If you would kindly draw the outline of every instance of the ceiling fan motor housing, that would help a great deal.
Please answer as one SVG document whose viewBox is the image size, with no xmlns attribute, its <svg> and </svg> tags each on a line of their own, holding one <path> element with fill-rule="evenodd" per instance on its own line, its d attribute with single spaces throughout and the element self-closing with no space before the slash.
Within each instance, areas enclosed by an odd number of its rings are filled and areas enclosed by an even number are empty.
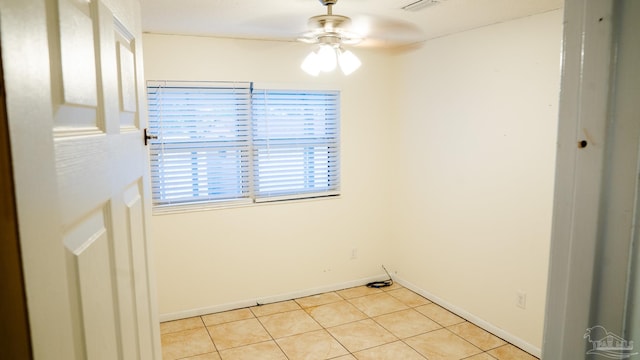
<svg viewBox="0 0 640 360">
<path fill-rule="evenodd" d="M 319 15 L 313 17 L 308 20 L 308 25 L 313 28 L 318 28 L 325 29 L 325 31 L 333 31 L 338 28 L 344 27 L 348 27 L 351 25 L 351 21 L 348 17 L 340 15 Z"/>
<path fill-rule="evenodd" d="M 308 22 L 308 26 L 311 30 L 297 40 L 307 43 L 318 43 L 338 47 L 343 44 L 350 45 L 354 45 L 360 42 L 363 38 L 349 31 L 351 26 L 351 18 L 341 15 L 334 15 L 332 11 L 332 6 L 337 3 L 337 0 L 319 0 L 322 4 L 327 6 L 327 14 L 319 15 L 309 18 Z"/>
</svg>

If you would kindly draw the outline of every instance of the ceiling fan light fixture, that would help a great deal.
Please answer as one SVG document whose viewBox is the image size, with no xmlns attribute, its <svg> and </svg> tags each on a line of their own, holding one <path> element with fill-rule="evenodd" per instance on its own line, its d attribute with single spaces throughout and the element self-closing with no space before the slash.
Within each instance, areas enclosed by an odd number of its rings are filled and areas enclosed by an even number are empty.
<svg viewBox="0 0 640 360">
<path fill-rule="evenodd" d="M 312 30 L 304 34 L 299 40 L 306 43 L 313 43 L 318 44 L 317 50 L 310 53 L 304 60 L 301 67 L 304 71 L 313 76 L 317 76 L 321 72 L 331 72 L 339 65 L 342 71 L 345 75 L 349 75 L 361 66 L 361 62 L 351 51 L 342 51 L 342 45 L 354 45 L 360 42 L 362 38 L 348 30 L 351 26 L 351 19 L 345 16 L 333 14 L 332 7 L 338 0 L 319 0 L 323 5 L 327 7 L 327 14 L 315 16 L 309 19 L 308 24 Z"/>
<path fill-rule="evenodd" d="M 314 76 L 318 76 L 320 72 L 320 65 L 318 55 L 313 51 L 309 53 L 302 63 L 301 65 L 301 69 L 310 75 Z"/>
<path fill-rule="evenodd" d="M 320 70 L 324 72 L 330 72 L 336 69 L 337 63 L 337 48 L 331 45 L 327 45 L 321 44 L 317 54 Z"/>
<path fill-rule="evenodd" d="M 358 57 L 348 50 L 343 52 L 339 50 L 339 59 L 338 59 L 340 67 L 343 73 L 348 76 L 355 71 L 361 66 L 361 62 Z"/>
<path fill-rule="evenodd" d="M 344 51 L 338 46 L 322 44 L 319 47 L 317 51 L 313 51 L 307 55 L 301 65 L 301 69 L 313 76 L 318 76 L 320 72 L 329 72 L 334 71 L 338 64 L 344 75 L 348 76 L 359 68 L 362 64 L 358 57 L 350 51 Z"/>
</svg>

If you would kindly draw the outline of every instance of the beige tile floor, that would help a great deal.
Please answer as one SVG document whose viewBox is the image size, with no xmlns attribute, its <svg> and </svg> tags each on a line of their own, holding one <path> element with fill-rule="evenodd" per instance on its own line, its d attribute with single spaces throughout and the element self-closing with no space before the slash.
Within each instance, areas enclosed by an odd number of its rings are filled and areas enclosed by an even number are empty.
<svg viewBox="0 0 640 360">
<path fill-rule="evenodd" d="M 194 360 L 322 360 L 326 359 L 345 360 L 425 360 L 522 360 L 532 360 L 536 358 L 422 297 L 398 284 L 380 289 L 372 289 L 362 286 L 288 301 L 167 322 L 161 324 L 163 360 L 185 359 Z"/>
</svg>

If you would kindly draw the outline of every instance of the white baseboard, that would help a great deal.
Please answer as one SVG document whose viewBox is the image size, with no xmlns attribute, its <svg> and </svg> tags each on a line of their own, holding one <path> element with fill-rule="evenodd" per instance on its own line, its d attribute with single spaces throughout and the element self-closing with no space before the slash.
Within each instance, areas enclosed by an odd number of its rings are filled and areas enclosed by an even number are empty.
<svg viewBox="0 0 640 360">
<path fill-rule="evenodd" d="M 388 278 L 386 274 L 377 276 L 335 284 L 283 294 L 267 296 L 258 298 L 248 299 L 235 302 L 182 311 L 164 314 L 159 314 L 159 320 L 162 322 L 175 320 L 215 313 L 260 305 L 295 299 L 349 288 L 364 285 L 373 281 L 381 281 Z"/>
<path fill-rule="evenodd" d="M 295 299 L 348 288 L 364 285 L 373 281 L 381 281 L 388 278 L 386 274 L 382 275 L 330 285 L 283 294 L 267 296 L 259 298 L 243 300 L 235 302 L 164 314 L 160 314 L 159 318 L 161 322 L 181 319 L 237 309 Z M 529 353 L 539 358 L 541 355 L 541 349 L 506 331 L 470 313 L 463 309 L 451 304 L 427 291 L 416 286 L 394 275 L 394 281 L 450 311 Z"/>
<path fill-rule="evenodd" d="M 541 349 L 510 333 L 501 328 L 498 327 L 491 323 L 472 314 L 463 309 L 451 304 L 427 291 L 424 290 L 396 276 L 394 277 L 394 281 L 420 295 L 441 306 L 470 322 L 510 343 L 539 358 L 541 357 Z"/>
</svg>

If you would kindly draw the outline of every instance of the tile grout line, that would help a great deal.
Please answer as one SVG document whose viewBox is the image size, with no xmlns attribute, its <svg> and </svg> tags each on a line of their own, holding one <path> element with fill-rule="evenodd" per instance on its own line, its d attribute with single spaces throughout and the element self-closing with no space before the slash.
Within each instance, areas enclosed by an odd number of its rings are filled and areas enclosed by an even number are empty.
<svg viewBox="0 0 640 360">
<path fill-rule="evenodd" d="M 387 294 L 393 297 L 389 292 L 394 290 L 383 290 L 380 292 L 374 292 L 374 294 L 362 295 L 364 296 L 350 298 L 350 299 L 345 299 L 345 301 L 353 306 L 357 309 L 367 317 L 366 319 L 357 320 L 350 323 L 366 320 L 371 320 L 377 325 L 395 337 L 396 337 L 396 341 L 389 342 L 384 344 L 362 349 L 356 352 L 359 352 L 394 343 L 401 342 L 408 346 L 412 349 L 420 356 L 426 359 L 421 353 L 411 347 L 401 338 L 397 336 L 383 325 L 376 321 L 374 317 L 367 314 L 350 301 L 350 300 L 372 295 L 381 294 Z M 409 308 L 378 315 L 381 316 L 396 313 L 408 310 L 415 308 L 411 306 L 394 297 L 395 299 L 399 301 Z M 343 344 L 336 338 L 326 329 L 327 332 L 339 343 L 354 357 L 356 357 L 355 353 L 352 352 Z M 333 327 L 335 327 L 344 325 L 349 323 L 344 324 L 337 325 Z"/>
<path fill-rule="evenodd" d="M 260 318 L 260 317 L 256 316 L 256 318 L 264 330 L 269 336 L 271 338 L 270 342 L 271 340 L 278 348 L 287 360 L 290 360 L 289 357 L 281 346 L 277 341 L 273 335 L 266 327 Z M 272 315 L 285 313 L 291 311 L 283 311 L 285 312 L 280 312 L 272 314 L 266 315 L 264 316 L 268 316 Z M 291 310 L 294 311 L 296 310 Z M 254 315 L 255 317 L 255 312 Z"/>
<path fill-rule="evenodd" d="M 341 296 L 341 295 L 336 292 L 331 292 L 336 294 L 341 300 L 321 304 L 307 307 L 303 307 L 298 301 L 294 300 L 308 316 L 314 320 L 320 327 L 320 328 L 339 344 L 347 351 L 348 355 L 356 356 L 352 352 L 348 350 L 346 346 L 339 341 L 328 329 L 328 328 L 321 324 L 307 311 L 307 309 L 316 308 L 321 306 L 328 305 L 336 303 L 343 301 L 349 301 Z M 303 334 L 313 332 L 319 330 L 313 330 L 308 332 L 300 333 Z M 282 337 L 285 338 L 292 337 L 300 334 L 290 335 L 292 336 Z M 275 339 L 273 340 L 277 343 Z M 342 356 L 337 356 L 336 358 Z M 284 352 L 285 351 L 281 349 Z"/>
<path fill-rule="evenodd" d="M 369 319 L 373 320 L 374 322 L 388 332 L 395 336 L 396 336 L 397 340 L 389 343 L 376 346 L 366 349 L 360 350 L 362 351 L 397 342 L 401 342 L 414 351 L 422 358 L 426 359 L 428 358 L 418 350 L 406 342 L 407 339 L 413 338 L 439 330 L 446 329 L 451 333 L 458 336 L 442 324 L 433 319 L 417 310 L 415 309 L 421 306 L 428 305 L 431 301 L 423 297 L 422 298 L 430 302 L 427 304 L 422 304 L 413 306 L 397 298 L 390 294 L 390 292 L 401 289 L 392 289 L 394 290 L 383 291 L 383 293 L 387 294 L 393 298 L 400 302 L 408 308 L 378 315 L 374 317 L 369 315 Z M 396 313 L 402 312 L 403 311 L 411 310 L 415 311 L 421 315 L 437 324 L 441 328 L 434 329 L 416 334 L 412 336 L 405 338 L 401 338 L 395 335 L 391 330 L 387 328 L 376 320 L 375 317 L 379 317 Z M 480 354 L 484 351 L 471 343 L 469 344 L 480 350 Z M 464 339 L 465 342 L 469 342 Z M 475 354 L 471 356 L 479 355 Z M 451 326 L 456 325 L 452 324 Z"/>
<path fill-rule="evenodd" d="M 220 358 L 220 352 L 215 342 L 211 333 L 203 318 L 203 316 L 199 316 L 200 319 L 204 326 L 205 330 L 206 330 L 208 335 L 215 350 L 215 351 L 218 355 Z"/>
</svg>

